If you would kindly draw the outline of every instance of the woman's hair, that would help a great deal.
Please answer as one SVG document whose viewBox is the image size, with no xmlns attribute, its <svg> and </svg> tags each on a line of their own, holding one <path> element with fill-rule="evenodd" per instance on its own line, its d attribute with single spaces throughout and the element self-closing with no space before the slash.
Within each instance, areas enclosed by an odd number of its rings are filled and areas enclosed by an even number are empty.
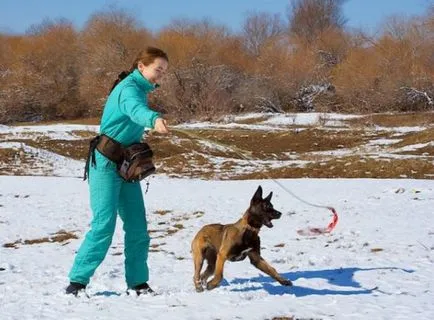
<svg viewBox="0 0 434 320">
<path fill-rule="evenodd" d="M 168 62 L 169 60 L 167 54 L 162 50 L 158 48 L 154 47 L 148 47 L 139 53 L 134 61 L 132 66 L 129 71 L 123 71 L 119 74 L 117 79 L 114 82 L 111 88 L 109 93 L 111 93 L 118 83 L 122 81 L 125 78 L 138 67 L 139 62 L 143 63 L 143 65 L 147 66 L 153 63 L 155 59 L 160 58 L 164 59 Z"/>
</svg>

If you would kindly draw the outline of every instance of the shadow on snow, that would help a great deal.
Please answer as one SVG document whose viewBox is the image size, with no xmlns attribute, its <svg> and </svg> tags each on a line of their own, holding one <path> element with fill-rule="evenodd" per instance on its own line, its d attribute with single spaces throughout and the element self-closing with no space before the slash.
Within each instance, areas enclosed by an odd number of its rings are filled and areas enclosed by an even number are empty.
<svg viewBox="0 0 434 320">
<path fill-rule="evenodd" d="M 370 294 L 378 288 L 367 289 L 362 287 L 354 278 L 355 273 L 363 271 L 366 272 L 377 270 L 398 270 L 409 273 L 415 272 L 414 270 L 404 269 L 394 267 L 364 268 L 348 267 L 350 268 L 344 268 L 323 270 L 303 271 L 289 272 L 281 274 L 285 278 L 294 281 L 301 278 L 310 279 L 318 278 L 327 280 L 328 283 L 337 286 L 349 288 L 345 290 L 325 289 L 316 289 L 294 285 L 291 287 L 286 287 L 281 285 L 276 281 L 270 277 L 261 275 L 253 278 L 236 278 L 229 282 L 223 281 L 221 286 L 226 286 L 236 284 L 251 284 L 252 286 L 245 288 L 236 288 L 229 290 L 235 292 L 245 292 L 259 290 L 265 290 L 272 295 L 278 295 L 289 294 L 301 297 L 311 295 L 349 295 Z"/>
</svg>

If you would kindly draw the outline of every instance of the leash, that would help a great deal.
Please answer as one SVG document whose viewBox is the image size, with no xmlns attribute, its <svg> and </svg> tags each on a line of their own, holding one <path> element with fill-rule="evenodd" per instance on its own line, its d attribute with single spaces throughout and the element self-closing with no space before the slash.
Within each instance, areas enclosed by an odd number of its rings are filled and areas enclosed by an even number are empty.
<svg viewBox="0 0 434 320">
<path fill-rule="evenodd" d="M 330 210 L 333 214 L 331 222 L 324 228 L 313 227 L 309 227 L 302 229 L 297 230 L 297 234 L 304 236 L 311 236 L 330 233 L 334 229 L 337 224 L 339 219 L 337 212 L 334 207 L 311 203 L 301 198 L 295 194 L 287 188 L 281 183 L 277 180 L 273 178 L 266 173 L 264 173 L 267 178 L 271 180 L 293 197 L 307 205 L 318 208 Z M 243 150 L 237 147 L 229 146 L 219 142 L 213 141 L 209 139 L 204 139 L 204 138 L 186 131 L 182 129 L 170 129 L 173 131 L 182 133 L 191 138 L 200 140 L 204 140 L 211 143 L 217 144 L 223 147 L 231 149 L 238 155 L 252 165 L 256 165 L 252 161 L 252 159 L 245 156 L 244 153 L 252 153 L 245 150 Z"/>
</svg>

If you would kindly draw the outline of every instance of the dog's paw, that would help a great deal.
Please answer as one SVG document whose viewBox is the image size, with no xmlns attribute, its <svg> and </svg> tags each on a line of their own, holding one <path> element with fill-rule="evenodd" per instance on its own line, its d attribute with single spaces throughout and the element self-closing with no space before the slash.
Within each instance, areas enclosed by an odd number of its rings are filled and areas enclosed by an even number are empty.
<svg viewBox="0 0 434 320">
<path fill-rule="evenodd" d="M 197 293 L 198 292 L 199 293 L 204 291 L 204 288 L 201 286 L 196 286 L 195 288 Z"/>
<path fill-rule="evenodd" d="M 208 281 L 206 288 L 207 286 L 207 290 L 211 290 L 217 287 L 219 285 L 217 284 L 216 284 L 211 281 L 209 283 Z"/>
<path fill-rule="evenodd" d="M 280 284 L 284 286 L 292 286 L 292 282 L 289 280 L 283 280 L 279 282 L 281 283 Z"/>
</svg>

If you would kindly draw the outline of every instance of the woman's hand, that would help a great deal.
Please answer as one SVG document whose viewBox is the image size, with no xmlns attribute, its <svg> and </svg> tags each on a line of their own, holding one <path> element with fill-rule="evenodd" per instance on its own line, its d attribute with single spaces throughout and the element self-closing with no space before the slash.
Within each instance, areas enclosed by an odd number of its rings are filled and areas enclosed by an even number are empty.
<svg viewBox="0 0 434 320">
<path fill-rule="evenodd" d="M 162 118 L 157 118 L 155 122 L 154 129 L 156 131 L 159 133 L 165 134 L 169 133 L 169 129 L 168 129 L 166 120 Z"/>
</svg>

